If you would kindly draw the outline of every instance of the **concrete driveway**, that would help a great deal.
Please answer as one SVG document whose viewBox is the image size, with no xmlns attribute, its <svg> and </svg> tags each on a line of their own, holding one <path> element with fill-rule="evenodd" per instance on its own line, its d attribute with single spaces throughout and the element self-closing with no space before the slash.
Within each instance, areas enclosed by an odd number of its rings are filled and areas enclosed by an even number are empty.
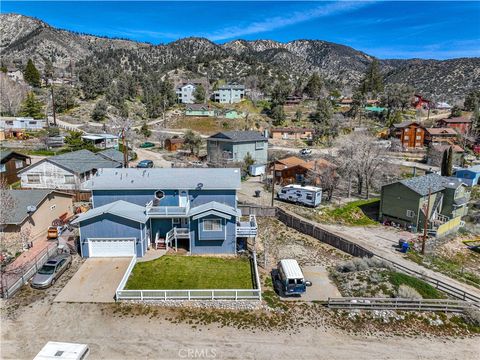
<svg viewBox="0 0 480 360">
<path fill-rule="evenodd" d="M 131 260 L 129 257 L 120 257 L 116 258 L 88 258 L 57 296 L 54 301 L 57 302 L 82 302 L 95 303 L 114 302 L 115 291 L 123 276 Z"/>
<path fill-rule="evenodd" d="M 305 279 L 312 282 L 312 287 L 307 287 L 307 291 L 300 297 L 283 297 L 282 300 L 291 301 L 319 301 L 328 300 L 329 297 L 333 298 L 337 298 L 342 297 L 339 291 L 334 283 L 329 279 L 328 275 L 328 271 L 322 266 L 302 266 L 302 271 L 304 275 Z"/>
</svg>

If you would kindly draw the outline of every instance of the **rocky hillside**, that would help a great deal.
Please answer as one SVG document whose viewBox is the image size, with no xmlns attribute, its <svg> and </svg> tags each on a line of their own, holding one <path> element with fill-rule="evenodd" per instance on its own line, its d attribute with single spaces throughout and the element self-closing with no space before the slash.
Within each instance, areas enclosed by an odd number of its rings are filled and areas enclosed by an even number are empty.
<svg viewBox="0 0 480 360">
<path fill-rule="evenodd" d="M 276 78 L 285 77 L 294 80 L 300 77 L 305 77 L 316 71 L 340 88 L 347 91 L 359 81 L 373 57 L 367 54 L 347 46 L 318 40 L 297 40 L 285 43 L 268 40 L 247 41 L 243 40 L 236 40 L 220 45 L 203 38 L 187 38 L 159 46 L 127 40 L 105 38 L 56 29 L 39 20 L 15 14 L 2 14 L 0 18 L 0 49 L 4 63 L 12 68 L 22 68 L 28 58 L 32 58 L 41 69 L 47 60 L 51 60 L 57 69 L 65 69 L 72 63 L 90 63 L 108 67 L 114 71 L 142 72 L 153 71 L 164 73 L 168 71 L 187 70 L 193 74 L 208 76 L 210 79 L 223 78 L 229 81 L 240 81 L 247 76 L 261 74 L 272 81 Z M 463 98 L 466 92 L 474 88 L 480 88 L 480 58 L 464 58 L 442 61 L 416 59 L 408 60 L 379 60 L 387 83 L 405 83 L 413 86 L 416 90 L 437 100 L 455 101 Z"/>
</svg>

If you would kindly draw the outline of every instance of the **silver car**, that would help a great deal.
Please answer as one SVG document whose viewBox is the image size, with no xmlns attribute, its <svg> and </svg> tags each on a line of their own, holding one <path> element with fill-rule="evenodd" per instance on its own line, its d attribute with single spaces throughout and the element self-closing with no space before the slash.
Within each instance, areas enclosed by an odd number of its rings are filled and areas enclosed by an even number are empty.
<svg viewBox="0 0 480 360">
<path fill-rule="evenodd" d="M 71 266 L 72 259 L 69 254 L 61 254 L 51 258 L 40 268 L 32 279 L 31 286 L 39 289 L 46 288 L 54 284 L 61 274 Z"/>
</svg>

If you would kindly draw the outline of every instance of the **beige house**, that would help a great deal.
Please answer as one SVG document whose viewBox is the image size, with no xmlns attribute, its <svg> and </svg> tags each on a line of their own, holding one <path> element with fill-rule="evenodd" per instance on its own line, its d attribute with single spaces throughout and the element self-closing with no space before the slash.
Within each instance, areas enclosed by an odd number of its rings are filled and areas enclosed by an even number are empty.
<svg viewBox="0 0 480 360">
<path fill-rule="evenodd" d="M 29 233 L 28 237 L 32 240 L 46 233 L 49 226 L 51 226 L 53 221 L 57 219 L 65 219 L 73 215 L 73 199 L 75 195 L 53 190 L 6 190 L 2 192 L 2 205 L 11 208 L 6 217 L 6 219 L 2 219 L 1 231 L 7 238 L 15 235 L 19 235 L 22 231 Z"/>
</svg>

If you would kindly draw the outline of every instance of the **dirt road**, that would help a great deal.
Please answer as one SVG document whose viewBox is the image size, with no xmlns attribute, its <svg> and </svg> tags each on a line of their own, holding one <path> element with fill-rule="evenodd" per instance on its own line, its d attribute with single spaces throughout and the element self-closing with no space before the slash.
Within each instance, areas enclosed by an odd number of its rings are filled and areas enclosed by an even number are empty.
<svg viewBox="0 0 480 360">
<path fill-rule="evenodd" d="M 144 315 L 112 315 L 107 305 L 95 304 L 50 303 L 48 299 L 44 299 L 22 309 L 15 320 L 3 320 L 1 330 L 2 340 L 1 359 L 32 359 L 48 340 L 87 343 L 91 350 L 90 359 L 172 359 L 195 358 L 224 359 L 350 359 L 437 359 L 477 359 L 480 346 L 478 339 L 452 339 L 425 337 L 421 338 L 354 336 L 327 329 L 306 328 L 295 334 L 245 330 L 230 327 L 200 326 L 196 329 L 186 324 L 173 324 L 159 317 Z M 196 353 L 197 357 L 187 355 Z"/>
</svg>

